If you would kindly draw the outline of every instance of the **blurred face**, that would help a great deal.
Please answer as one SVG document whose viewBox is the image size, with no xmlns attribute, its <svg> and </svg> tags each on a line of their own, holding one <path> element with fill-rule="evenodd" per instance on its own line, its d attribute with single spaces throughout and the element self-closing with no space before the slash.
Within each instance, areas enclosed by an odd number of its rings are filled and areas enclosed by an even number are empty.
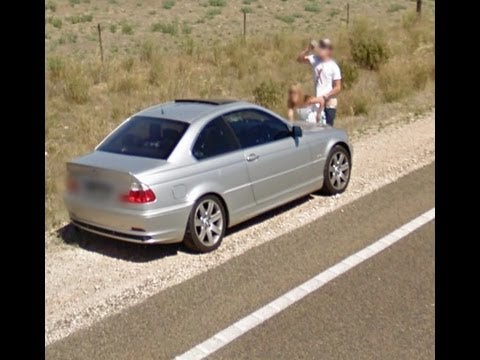
<svg viewBox="0 0 480 360">
<path fill-rule="evenodd" d="M 290 89 L 288 95 L 289 95 L 289 99 L 292 103 L 297 104 L 300 102 L 300 92 L 296 89 Z"/>
<path fill-rule="evenodd" d="M 320 59 L 324 60 L 328 59 L 331 55 L 331 50 L 327 48 L 318 47 L 316 52 Z"/>
</svg>

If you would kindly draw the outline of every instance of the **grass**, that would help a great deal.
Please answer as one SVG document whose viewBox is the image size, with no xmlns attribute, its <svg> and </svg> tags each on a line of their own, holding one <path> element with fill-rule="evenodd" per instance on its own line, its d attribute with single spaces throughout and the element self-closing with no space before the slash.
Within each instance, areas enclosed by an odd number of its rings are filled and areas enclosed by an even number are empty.
<svg viewBox="0 0 480 360">
<path fill-rule="evenodd" d="M 389 6 L 386 11 L 387 13 L 391 13 L 407 9 L 407 7 L 405 5 L 401 4 L 393 4 Z"/>
<path fill-rule="evenodd" d="M 60 18 L 56 18 L 52 17 L 49 21 L 52 26 L 59 29 L 62 28 L 62 24 L 63 24 L 62 20 Z"/>
<path fill-rule="evenodd" d="M 321 10 L 320 4 L 311 2 L 305 5 L 304 10 L 308 12 L 319 13 Z"/>
<path fill-rule="evenodd" d="M 208 3 L 211 6 L 220 7 L 224 7 L 226 4 L 226 0 L 209 0 Z"/>
<path fill-rule="evenodd" d="M 178 24 L 177 22 L 167 23 L 158 22 L 153 24 L 152 23 L 151 31 L 154 32 L 160 32 L 165 34 L 176 35 L 178 32 Z"/>
<path fill-rule="evenodd" d="M 77 15 L 69 17 L 66 19 L 72 24 L 83 23 L 87 22 L 91 22 L 93 19 L 93 15 L 91 14 L 80 14 L 82 15 Z"/>
<path fill-rule="evenodd" d="M 56 4 L 54 2 L 50 1 L 48 1 L 45 6 L 46 10 L 50 10 L 52 12 L 56 12 Z"/>
<path fill-rule="evenodd" d="M 291 24 L 295 22 L 295 16 L 291 15 L 276 15 L 275 17 L 276 19 L 288 24 Z"/>
<path fill-rule="evenodd" d="M 134 33 L 133 28 L 131 25 L 125 23 L 125 24 L 122 25 L 122 34 L 128 35 L 132 35 Z"/>
<path fill-rule="evenodd" d="M 101 25 L 110 29 L 104 38 L 105 60 L 103 65 L 99 62 L 98 44 L 92 24 L 82 26 L 71 24 L 66 18 L 92 12 L 97 20 L 104 18 L 101 13 L 93 13 L 86 3 L 72 8 L 57 1 L 55 17 L 64 20 L 62 28 L 47 26 L 46 107 L 46 229 L 54 229 L 67 220 L 62 198 L 66 161 L 89 151 L 121 121 L 142 108 L 178 97 L 233 97 L 258 102 L 285 116 L 286 90 L 291 83 L 301 82 L 307 92 L 311 92 L 311 72 L 308 66 L 295 62 L 295 56 L 311 39 L 326 35 L 333 40 L 344 80 L 344 87 L 339 97 L 337 125 L 354 133 L 385 121 L 395 114 L 429 111 L 434 103 L 434 38 L 432 13 L 427 11 L 434 3 L 424 2 L 424 15 L 418 21 L 413 11 L 386 13 L 388 6 L 399 1 L 382 0 L 382 6 L 351 0 L 351 16 L 349 29 L 336 21 L 326 24 L 332 6 L 342 10 L 347 1 L 339 0 L 328 7 L 325 2 L 301 0 L 276 1 L 227 1 L 224 6 L 212 6 L 208 0 L 190 2 L 192 12 L 182 10 L 180 1 L 169 11 L 156 8 L 159 18 L 147 15 L 154 10 L 150 7 L 136 7 L 137 1 L 122 0 L 119 4 L 126 8 L 126 13 L 114 12 L 118 7 L 106 2 L 92 2 L 111 10 L 107 21 Z M 241 41 L 242 15 L 239 10 L 244 5 L 254 7 L 256 12 L 247 25 L 248 36 L 244 46 Z M 311 20 L 309 29 L 298 28 L 290 22 L 279 19 L 275 15 L 305 18 L 293 21 L 295 25 Z M 388 50 L 389 56 L 378 63 L 374 60 L 378 45 Z M 322 4 L 322 11 L 316 14 L 303 12 L 306 4 Z M 152 32 L 152 27 L 161 19 L 157 32 Z M 355 43 L 360 44 L 369 51 L 359 51 Z M 371 21 L 360 19 L 363 12 Z M 209 22 L 197 24 L 198 19 Z M 259 5 L 267 8 L 258 10 Z"/>
<path fill-rule="evenodd" d="M 166 9 L 167 10 L 168 10 L 172 9 L 176 2 L 175 0 L 163 0 L 162 4 L 162 8 Z"/>
</svg>

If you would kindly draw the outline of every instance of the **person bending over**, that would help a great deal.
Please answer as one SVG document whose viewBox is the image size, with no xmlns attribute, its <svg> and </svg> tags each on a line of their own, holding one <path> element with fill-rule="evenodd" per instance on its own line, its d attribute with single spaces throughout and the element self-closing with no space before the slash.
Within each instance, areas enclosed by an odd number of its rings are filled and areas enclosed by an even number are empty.
<svg viewBox="0 0 480 360">
<path fill-rule="evenodd" d="M 288 91 L 288 100 L 287 104 L 288 108 L 288 120 L 292 122 L 296 120 L 305 121 L 312 123 L 322 123 L 322 115 L 325 117 L 323 110 L 324 105 L 324 101 L 323 97 L 315 98 L 309 95 L 304 95 L 304 94 L 300 85 L 296 84 L 291 86 Z"/>
</svg>

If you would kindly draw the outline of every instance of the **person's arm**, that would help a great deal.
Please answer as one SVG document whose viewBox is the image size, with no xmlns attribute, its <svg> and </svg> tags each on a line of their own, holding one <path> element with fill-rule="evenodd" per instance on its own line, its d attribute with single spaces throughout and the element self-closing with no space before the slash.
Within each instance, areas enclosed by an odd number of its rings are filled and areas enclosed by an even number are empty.
<svg viewBox="0 0 480 360">
<path fill-rule="evenodd" d="M 311 62 L 309 58 L 308 57 L 312 50 L 313 50 L 313 46 L 310 44 L 309 46 L 299 53 L 297 57 L 297 61 L 300 63 L 311 64 Z"/>
<path fill-rule="evenodd" d="M 320 111 L 325 105 L 325 100 L 323 96 L 319 96 L 321 97 L 313 97 L 309 99 L 305 102 L 306 105 L 310 105 L 319 104 L 320 106 Z"/>
<path fill-rule="evenodd" d="M 292 122 L 294 121 L 294 110 L 293 108 L 289 108 L 288 111 L 287 116 L 289 121 Z"/>
<path fill-rule="evenodd" d="M 332 90 L 327 93 L 324 95 L 323 96 L 325 101 L 327 101 L 332 97 L 336 96 L 341 90 L 341 79 L 337 79 L 339 80 L 333 80 L 332 83 Z"/>
</svg>

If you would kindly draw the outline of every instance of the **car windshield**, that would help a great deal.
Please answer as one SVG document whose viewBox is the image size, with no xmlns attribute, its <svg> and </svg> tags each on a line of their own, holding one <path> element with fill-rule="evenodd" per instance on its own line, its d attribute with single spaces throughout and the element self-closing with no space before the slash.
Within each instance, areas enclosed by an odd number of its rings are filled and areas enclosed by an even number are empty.
<svg viewBox="0 0 480 360">
<path fill-rule="evenodd" d="M 135 116 L 108 137 L 102 145 L 96 150 L 108 152 L 136 156 L 153 158 L 166 160 L 170 155 L 182 137 L 188 127 L 187 123 L 179 121 L 143 116 Z"/>
</svg>

